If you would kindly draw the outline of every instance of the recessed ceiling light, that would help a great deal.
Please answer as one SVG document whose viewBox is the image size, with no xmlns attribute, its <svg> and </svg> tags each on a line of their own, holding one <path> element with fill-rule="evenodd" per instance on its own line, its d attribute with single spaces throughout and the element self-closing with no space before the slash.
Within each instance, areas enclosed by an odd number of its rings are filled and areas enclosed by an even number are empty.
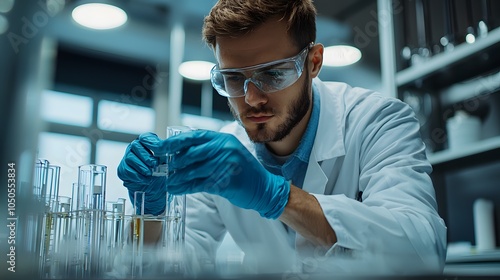
<svg viewBox="0 0 500 280">
<path fill-rule="evenodd" d="M 193 80 L 209 80 L 210 78 L 210 71 L 213 67 L 215 64 L 210 62 L 204 61 L 186 61 L 188 62 L 184 62 L 180 65 L 178 70 L 181 75 L 186 78 Z"/>
<path fill-rule="evenodd" d="M 323 59 L 323 64 L 327 66 L 339 67 L 344 66 L 350 65 L 355 63 L 361 59 L 362 55 L 360 50 L 354 47 L 346 45 L 338 45 L 326 47 L 324 52 Z"/>
<path fill-rule="evenodd" d="M 84 4 L 77 7 L 72 11 L 72 16 L 75 21 L 81 25 L 89 28 L 102 30 L 105 29 L 110 29 L 118 27 L 124 24 L 127 20 L 127 14 L 121 9 L 115 6 L 106 4 L 98 3 L 87 3 L 89 4 Z"/>
<path fill-rule="evenodd" d="M 1 13 L 5 13 L 9 12 L 12 8 L 14 4 L 14 0 L 3 0 L 1 1 L 0 2 L 0 11 Z"/>
<path fill-rule="evenodd" d="M 5 16 L 4 15 L 0 15 L 0 34 L 2 34 L 6 32 L 8 30 L 9 26 L 9 22 Z"/>
</svg>

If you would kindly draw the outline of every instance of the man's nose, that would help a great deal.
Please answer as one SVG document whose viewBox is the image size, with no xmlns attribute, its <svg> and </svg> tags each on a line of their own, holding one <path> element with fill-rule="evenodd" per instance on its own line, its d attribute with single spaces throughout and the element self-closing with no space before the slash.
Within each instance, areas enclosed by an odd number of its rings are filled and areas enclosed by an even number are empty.
<svg viewBox="0 0 500 280">
<path fill-rule="evenodd" d="M 266 104 L 268 100 L 267 94 L 263 92 L 249 79 L 245 82 L 244 88 L 245 94 L 245 102 L 249 105 L 253 107 L 258 107 L 259 105 Z"/>
</svg>

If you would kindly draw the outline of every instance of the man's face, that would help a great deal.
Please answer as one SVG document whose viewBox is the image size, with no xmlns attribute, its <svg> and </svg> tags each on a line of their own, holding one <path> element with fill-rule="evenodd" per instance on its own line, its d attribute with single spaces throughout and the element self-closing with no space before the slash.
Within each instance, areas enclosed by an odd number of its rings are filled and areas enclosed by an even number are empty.
<svg viewBox="0 0 500 280">
<path fill-rule="evenodd" d="M 228 103 L 232 113 L 237 121 L 243 126 L 251 140 L 255 142 L 275 142 L 284 139 L 302 121 L 311 108 L 311 93 L 306 56 L 306 64 L 301 76 L 294 84 L 282 90 L 270 93 L 264 93 L 251 82 L 248 83 L 248 88 L 245 96 L 228 98 Z M 271 21 L 265 23 L 257 29 L 244 36 L 236 38 L 217 38 L 216 55 L 221 69 L 246 67 L 292 57 L 298 54 L 301 50 L 294 46 L 286 31 L 286 25 L 282 22 Z"/>
</svg>

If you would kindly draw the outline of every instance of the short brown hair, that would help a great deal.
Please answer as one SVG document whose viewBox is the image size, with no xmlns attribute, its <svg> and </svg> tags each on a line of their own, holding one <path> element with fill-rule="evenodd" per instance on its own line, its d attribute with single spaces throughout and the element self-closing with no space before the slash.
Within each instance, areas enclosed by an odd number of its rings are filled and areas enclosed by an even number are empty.
<svg viewBox="0 0 500 280">
<path fill-rule="evenodd" d="M 287 21 L 288 33 L 299 49 L 304 47 L 311 42 L 314 42 L 316 38 L 316 10 L 311 0 L 219 0 L 204 20 L 204 24 L 202 33 L 204 41 L 210 46 L 215 49 L 216 43 L 216 36 L 224 37 L 229 36 L 234 37 L 248 33 L 264 22 L 274 17 L 277 17 Z"/>
</svg>

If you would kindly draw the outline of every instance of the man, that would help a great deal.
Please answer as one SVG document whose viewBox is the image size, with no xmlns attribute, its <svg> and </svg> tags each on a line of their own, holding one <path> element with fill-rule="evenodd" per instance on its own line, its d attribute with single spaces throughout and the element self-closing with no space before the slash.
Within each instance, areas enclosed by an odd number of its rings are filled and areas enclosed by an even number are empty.
<svg viewBox="0 0 500 280">
<path fill-rule="evenodd" d="M 258 273 L 296 272 L 320 273 L 332 271 L 338 273 L 440 273 L 445 262 L 446 228 L 437 211 L 434 190 L 429 175 L 431 167 L 425 156 L 425 148 L 419 134 L 419 124 L 410 108 L 400 101 L 366 89 L 354 88 L 342 83 L 324 83 L 317 78 L 322 65 L 323 46 L 315 43 L 315 9 L 311 0 L 220 0 L 205 19 L 203 33 L 205 41 L 213 48 L 218 63 L 211 73 L 212 84 L 221 95 L 226 96 L 236 122 L 222 129 L 224 133 L 198 130 L 162 140 L 152 133 L 144 134 L 130 144 L 118 169 L 118 175 L 130 192 L 141 190 L 146 191 L 146 212 L 157 215 L 164 211 L 165 191 L 175 194 L 189 194 L 186 227 L 186 249 L 200 259 L 213 260 L 217 247 L 227 231 L 236 243 L 245 252 L 245 269 Z M 175 154 L 168 168 L 173 172 L 168 178 L 151 176 L 151 170 L 157 163 L 152 154 Z"/>
</svg>

